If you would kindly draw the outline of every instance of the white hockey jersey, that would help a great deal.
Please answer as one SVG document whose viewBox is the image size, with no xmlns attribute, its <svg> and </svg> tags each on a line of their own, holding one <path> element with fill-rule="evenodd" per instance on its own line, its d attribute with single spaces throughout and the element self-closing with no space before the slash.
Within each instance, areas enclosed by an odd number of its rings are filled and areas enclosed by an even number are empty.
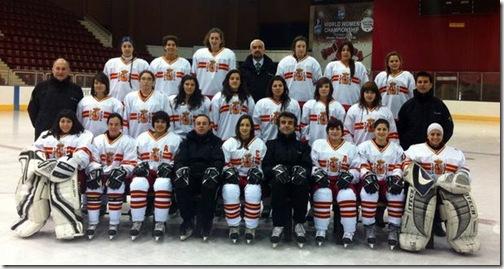
<svg viewBox="0 0 504 269">
<path fill-rule="evenodd" d="M 343 122 L 345 118 L 345 111 L 343 107 L 338 101 L 332 100 L 329 104 L 329 118 L 326 111 L 326 106 L 323 102 L 312 99 L 303 105 L 302 117 L 300 125 L 301 127 L 301 136 L 306 140 L 308 140 L 309 144 L 312 145 L 314 141 L 327 137 L 326 128 L 329 119 L 334 118 L 341 120 Z"/>
<path fill-rule="evenodd" d="M 248 170 L 251 168 L 255 167 L 261 170 L 261 165 L 267 149 L 265 144 L 260 138 L 256 137 L 247 145 L 248 149 L 243 148 L 245 147 L 240 148 L 241 144 L 239 140 L 232 136 L 223 143 L 222 148 L 224 154 L 225 162 L 225 166 L 231 166 L 237 168 L 240 176 L 247 176 Z"/>
<path fill-rule="evenodd" d="M 367 140 L 374 138 L 374 129 L 373 125 L 375 121 L 381 118 L 387 120 L 390 126 L 389 131 L 388 139 L 395 143 L 399 143 L 399 138 L 395 122 L 392 113 L 388 107 L 382 106 L 371 109 L 360 108 L 359 104 L 353 104 L 347 112 L 344 124 L 345 140 L 354 142 L 357 145 Z"/>
<path fill-rule="evenodd" d="M 393 113 L 394 119 L 398 119 L 398 113 L 402 105 L 409 99 L 413 97 L 413 91 L 416 87 L 415 80 L 412 74 L 407 71 L 403 71 L 396 76 L 388 75 L 385 71 L 381 71 L 375 78 L 375 82 L 378 87 L 382 97 L 382 104 L 390 109 Z"/>
<path fill-rule="evenodd" d="M 178 88 L 181 81 L 182 77 L 191 73 L 191 66 L 189 62 L 185 58 L 179 57 L 169 63 L 163 55 L 153 60 L 148 68 L 155 74 L 156 80 L 155 85 L 155 89 L 161 91 L 167 96 L 174 95 L 178 94 Z"/>
<path fill-rule="evenodd" d="M 313 98 L 315 87 L 314 85 L 322 75 L 321 69 L 320 65 L 316 59 L 310 56 L 306 56 L 298 61 L 294 56 L 288 55 L 281 60 L 278 65 L 276 75 L 280 75 L 286 80 L 289 91 L 289 97 L 300 102 L 305 102 Z"/>
<path fill-rule="evenodd" d="M 247 114 L 253 117 L 253 114 L 255 103 L 253 99 L 250 94 L 246 102 L 242 104 L 236 94 L 227 102 L 225 96 L 224 97 L 220 91 L 212 98 L 211 105 L 210 118 L 212 122 L 215 134 L 224 141 L 230 137 L 235 136 L 235 130 L 238 120 L 242 115 Z"/>
<path fill-rule="evenodd" d="M 313 144 L 311 153 L 311 157 L 313 164 L 313 173 L 318 168 L 325 169 L 330 177 L 337 176 L 344 171 L 351 173 L 354 176 L 353 183 L 359 183 L 359 173 L 360 161 L 356 146 L 353 143 L 343 140 L 339 146 L 333 148 L 327 139 L 317 139 Z"/>
<path fill-rule="evenodd" d="M 97 165 L 102 167 L 105 174 L 109 174 L 110 171 L 115 168 L 122 167 L 130 174 L 135 166 L 137 162 L 136 141 L 127 135 L 121 134 L 113 140 L 109 139 L 106 133 L 94 137 L 93 141 L 94 149 L 95 149 L 93 158 L 92 167 Z"/>
<path fill-rule="evenodd" d="M 361 62 L 355 62 L 355 72 L 353 77 L 350 77 L 350 67 L 345 66 L 341 61 L 333 61 L 328 64 L 325 69 L 324 76 L 330 79 L 332 83 L 334 90 L 333 94 L 333 98 L 339 102 L 345 107 L 350 106 L 358 102 L 362 85 L 369 80 L 367 70 Z"/>
<path fill-rule="evenodd" d="M 133 62 L 133 66 L 131 66 L 131 61 L 126 64 L 122 61 L 121 57 L 117 57 L 108 60 L 105 65 L 103 72 L 108 76 L 110 83 L 110 95 L 122 102 L 127 94 L 139 88 L 139 74 L 144 70 L 149 69 L 149 64 L 145 60 L 138 58 L 134 58 Z M 131 82 L 131 88 L 130 84 L 129 79 Z"/>
<path fill-rule="evenodd" d="M 45 153 L 46 159 L 58 159 L 67 155 L 71 155 L 77 162 L 79 166 L 79 169 L 85 169 L 92 159 L 94 148 L 92 144 L 93 135 L 89 130 L 84 130 L 81 134 L 65 135 L 61 136 L 59 140 L 52 135 L 45 137 L 49 131 L 43 131 L 33 145 L 33 149 L 42 151 Z"/>
<path fill-rule="evenodd" d="M 377 176 L 378 180 L 385 180 L 387 176 L 394 175 L 402 177 L 402 163 L 404 159 L 404 153 L 401 146 L 397 143 L 393 143 L 389 142 L 384 148 L 380 149 L 374 140 L 372 139 L 363 142 L 357 147 L 361 162 L 360 170 L 361 172 L 361 177 L 371 171 Z"/>
<path fill-rule="evenodd" d="M 253 116 L 254 124 L 254 128 L 256 132 L 256 136 L 260 138 L 265 141 L 276 139 L 278 131 L 278 126 L 277 128 L 276 122 L 278 115 L 282 112 L 281 109 L 282 103 L 276 101 L 270 97 L 266 97 L 259 100 L 255 106 Z M 297 117 L 298 123 L 301 116 L 301 112 L 298 101 L 290 98 L 290 101 L 285 109 L 285 111 L 293 113 Z M 297 127 L 297 131 L 299 134 L 299 128 Z"/>
<path fill-rule="evenodd" d="M 79 121 L 80 121 L 84 128 L 92 132 L 94 136 L 104 133 L 107 129 L 107 120 L 111 113 L 117 113 L 123 116 L 123 106 L 120 101 L 113 97 L 109 96 L 101 100 L 97 100 L 94 96 L 85 96 L 78 104 L 77 108 L 76 115 Z"/>
<path fill-rule="evenodd" d="M 152 128 L 152 114 L 161 110 L 168 113 L 168 100 L 166 96 L 159 91 L 153 90 L 150 95 L 145 98 L 141 97 L 140 91 L 135 91 L 128 94 L 124 100 L 124 112 L 123 119 L 124 117 L 123 129 L 125 133 L 134 138 L 135 138 L 142 133 Z"/>
<path fill-rule="evenodd" d="M 190 110 L 188 105 L 184 103 L 175 108 L 175 97 L 178 95 L 173 95 L 168 97 L 169 101 L 169 109 L 167 113 L 170 115 L 170 129 L 183 138 L 185 138 L 188 132 L 193 131 L 194 123 L 193 125 L 194 120 L 197 115 L 202 114 L 209 115 L 210 108 L 211 102 L 209 98 L 203 95 L 203 101 L 201 105 L 197 108 Z"/>
<path fill-rule="evenodd" d="M 462 170 L 469 174 L 469 170 L 466 165 L 465 157 L 462 151 L 450 146 L 445 146 L 437 151 L 433 149 L 426 143 L 421 143 L 410 146 L 405 152 L 406 160 L 404 161 L 403 168 L 407 165 L 414 161 L 418 163 L 432 176 L 436 179 L 441 175 L 445 173 L 455 173 Z"/>
<path fill-rule="evenodd" d="M 222 90 L 222 84 L 228 72 L 233 69 L 236 69 L 236 57 L 234 52 L 227 48 L 222 48 L 220 52 L 214 57 L 208 48 L 201 48 L 194 53 L 192 63 L 192 73 L 196 75 L 203 95 L 213 96 Z"/>
<path fill-rule="evenodd" d="M 151 130 L 141 133 L 136 140 L 137 151 L 138 155 L 138 162 L 148 162 L 150 169 L 157 170 L 159 164 L 164 163 L 168 163 L 173 165 L 175 155 L 181 142 L 182 142 L 182 138 L 173 132 L 168 132 L 162 136 L 156 139 L 153 135 L 153 132 Z"/>
</svg>

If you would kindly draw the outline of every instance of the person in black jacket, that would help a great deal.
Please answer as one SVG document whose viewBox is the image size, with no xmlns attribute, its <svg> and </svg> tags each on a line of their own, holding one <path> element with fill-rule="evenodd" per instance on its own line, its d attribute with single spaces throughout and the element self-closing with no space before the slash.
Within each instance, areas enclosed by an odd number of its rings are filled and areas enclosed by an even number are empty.
<svg viewBox="0 0 504 269">
<path fill-rule="evenodd" d="M 280 240 L 285 226 L 289 224 L 289 211 L 291 205 L 294 211 L 293 219 L 296 224 L 294 229 L 298 246 L 301 248 L 306 241 L 305 230 L 303 225 L 307 211 L 307 205 L 309 197 L 309 180 L 312 168 L 312 162 L 310 156 L 311 149 L 309 145 L 302 143 L 296 139 L 295 128 L 297 125 L 297 120 L 295 115 L 289 112 L 284 112 L 280 113 L 277 122 L 279 132 L 276 139 L 267 142 L 267 151 L 262 164 L 263 171 L 266 179 L 270 181 L 271 189 L 271 200 L 273 223 L 274 228 L 272 232 L 271 241 L 275 248 Z"/>
<path fill-rule="evenodd" d="M 250 44 L 250 53 L 239 68 L 247 87 L 256 103 L 262 98 L 266 97 L 266 91 L 269 81 L 274 77 L 276 70 L 276 65 L 265 53 L 265 45 L 263 41 L 259 39 L 254 39 Z"/>
<path fill-rule="evenodd" d="M 173 182 L 176 198 L 180 211 L 183 222 L 180 227 L 180 240 L 185 240 L 192 235 L 194 224 L 194 217 L 197 216 L 196 225 L 196 231 L 200 232 L 205 242 L 208 238 L 213 222 L 216 200 L 217 191 L 221 182 L 220 177 L 220 173 L 224 165 L 224 155 L 221 148 L 222 144 L 221 139 L 214 135 L 211 130 L 210 124 L 210 120 L 207 115 L 201 114 L 195 117 L 195 125 L 194 130 L 190 131 L 180 145 L 174 160 L 174 164 L 175 178 Z"/>
<path fill-rule="evenodd" d="M 51 78 L 36 85 L 31 95 L 31 98 L 28 105 L 28 111 L 32 125 L 35 129 L 35 140 L 39 137 L 42 132 L 50 128 L 57 114 L 64 109 L 69 109 L 75 112 L 79 102 L 83 97 L 83 93 L 81 87 L 73 83 L 69 77 L 70 69 L 69 62 L 62 58 L 58 58 L 53 64 Z"/>
<path fill-rule="evenodd" d="M 416 88 L 414 91 L 414 97 L 403 104 L 399 111 L 397 127 L 401 146 L 404 150 L 408 149 L 410 145 L 425 142 L 426 138 L 425 134 L 429 125 L 435 122 L 439 123 L 444 128 L 444 133 L 443 142 L 446 143 L 451 137 L 453 133 L 453 123 L 450 112 L 444 103 L 439 98 L 435 97 L 432 89 L 433 83 L 432 75 L 424 71 L 420 71 L 416 77 Z"/>
</svg>

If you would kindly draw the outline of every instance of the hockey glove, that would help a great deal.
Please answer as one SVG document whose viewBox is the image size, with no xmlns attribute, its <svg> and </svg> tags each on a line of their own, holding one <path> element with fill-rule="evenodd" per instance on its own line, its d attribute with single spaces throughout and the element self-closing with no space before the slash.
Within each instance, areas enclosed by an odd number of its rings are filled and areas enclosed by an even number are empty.
<svg viewBox="0 0 504 269">
<path fill-rule="evenodd" d="M 388 192 L 395 195 L 400 194 L 401 192 L 404 188 L 404 182 L 401 177 L 397 176 L 398 175 L 395 175 L 391 176 L 387 176 L 386 180 L 387 182 L 388 188 Z"/>
<path fill-rule="evenodd" d="M 306 183 L 307 176 L 307 172 L 306 169 L 298 165 L 296 165 L 292 167 L 292 173 L 291 171 L 292 177 L 292 181 L 294 185 L 302 185 Z"/>
<path fill-rule="evenodd" d="M 148 162 L 140 162 L 133 170 L 133 175 L 137 177 L 148 177 L 149 171 L 149 166 Z"/>
<path fill-rule="evenodd" d="M 185 187 L 189 186 L 190 168 L 185 166 L 178 169 L 175 173 L 175 178 L 173 182 L 174 187 L 177 189 L 185 188 Z"/>
<path fill-rule="evenodd" d="M 87 188 L 92 189 L 97 189 L 101 187 L 101 178 L 103 174 L 103 170 L 102 168 L 98 168 L 98 169 L 91 170 L 89 173 L 88 179 L 86 183 Z"/>
<path fill-rule="evenodd" d="M 107 186 L 112 189 L 116 189 L 120 188 L 125 179 L 127 172 L 123 167 L 118 167 L 120 168 L 115 168 L 111 170 L 111 172 L 107 181 Z"/>
<path fill-rule="evenodd" d="M 257 168 L 258 167 L 253 167 L 248 170 L 247 179 L 248 177 L 248 184 L 260 184 L 264 177 L 262 171 Z"/>
<path fill-rule="evenodd" d="M 170 178 L 173 172 L 173 167 L 171 164 L 167 163 L 162 163 L 158 166 L 157 175 L 158 177 L 165 178 Z"/>
<path fill-rule="evenodd" d="M 229 167 L 224 167 L 222 174 L 224 181 L 227 184 L 239 184 L 239 181 L 238 172 L 236 168 L 227 166 Z"/>
<path fill-rule="evenodd" d="M 364 177 L 364 187 L 365 191 L 369 194 L 373 194 L 377 192 L 379 188 L 378 181 L 378 180 L 375 174 L 373 173 L 367 173 Z"/>
<path fill-rule="evenodd" d="M 282 184 L 286 184 L 290 180 L 290 176 L 285 166 L 281 164 L 279 164 L 274 167 L 273 167 L 272 171 L 274 176 L 274 180 L 278 183 Z"/>
<path fill-rule="evenodd" d="M 347 172 L 341 172 L 338 179 L 336 183 L 339 189 L 346 189 L 351 183 L 354 177 L 353 176 L 353 175 Z"/>
<path fill-rule="evenodd" d="M 209 189 L 213 189 L 216 188 L 219 183 L 219 175 L 220 177 L 218 170 L 214 167 L 208 167 L 205 171 L 202 180 L 202 186 L 203 186 Z"/>
<path fill-rule="evenodd" d="M 312 179 L 314 183 L 318 184 L 321 188 L 325 188 L 329 186 L 329 178 L 327 173 L 324 169 L 320 168 L 319 168 L 315 170 L 315 171 L 312 175 Z"/>
</svg>

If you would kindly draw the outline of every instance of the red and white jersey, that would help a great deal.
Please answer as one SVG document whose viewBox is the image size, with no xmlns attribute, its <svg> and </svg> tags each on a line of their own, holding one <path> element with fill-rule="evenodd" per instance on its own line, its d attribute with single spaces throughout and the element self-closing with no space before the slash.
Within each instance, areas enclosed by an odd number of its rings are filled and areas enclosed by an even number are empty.
<svg viewBox="0 0 504 269">
<path fill-rule="evenodd" d="M 170 130 L 174 132 L 184 138 L 186 137 L 187 133 L 193 130 L 194 125 L 193 125 L 195 117 L 200 114 L 210 115 L 209 114 L 211 103 L 209 98 L 203 95 L 203 100 L 202 104 L 198 107 L 190 110 L 187 104 L 183 103 L 175 107 L 175 99 L 177 95 L 173 95 L 168 97 L 169 101 L 169 111 L 167 112 L 170 116 Z"/>
<path fill-rule="evenodd" d="M 182 77 L 191 73 L 191 66 L 189 62 L 184 58 L 178 57 L 174 60 L 169 62 L 163 55 L 153 60 L 150 64 L 149 69 L 155 74 L 156 80 L 155 85 L 155 89 L 161 91 L 167 96 L 178 94 L 178 88 L 181 81 Z"/>
<path fill-rule="evenodd" d="M 97 100 L 94 96 L 86 96 L 79 102 L 77 108 L 76 115 L 79 121 L 80 121 L 84 128 L 92 132 L 94 136 L 104 133 L 107 129 L 107 120 L 111 113 L 119 113 L 122 117 L 123 111 L 123 106 L 121 102 L 114 97 L 108 96 L 101 100 Z"/>
<path fill-rule="evenodd" d="M 345 140 L 354 142 L 357 146 L 363 142 L 374 138 L 374 129 L 373 125 L 375 121 L 381 118 L 387 120 L 390 126 L 389 131 L 388 139 L 395 143 L 399 143 L 399 138 L 395 122 L 392 113 L 388 107 L 382 106 L 371 109 L 362 108 L 357 104 L 353 104 L 347 112 L 344 124 Z"/>
<path fill-rule="evenodd" d="M 149 64 L 145 60 L 138 58 L 134 58 L 133 62 L 133 66 L 131 66 L 131 61 L 126 64 L 122 61 L 121 57 L 117 57 L 108 60 L 105 65 L 103 72 L 108 76 L 110 83 L 110 95 L 122 102 L 127 94 L 139 88 L 139 74 L 144 70 L 149 69 Z M 131 87 L 129 81 L 131 81 Z"/>
<path fill-rule="evenodd" d="M 343 140 L 339 146 L 333 148 L 327 139 L 318 139 L 312 144 L 311 157 L 313 164 L 313 172 L 317 168 L 321 168 L 327 171 L 329 176 L 338 176 L 342 172 L 349 172 L 354 176 L 353 183 L 359 183 L 359 173 L 360 161 L 356 146 L 353 143 Z"/>
<path fill-rule="evenodd" d="M 377 176 L 378 180 L 385 180 L 387 176 L 394 175 L 402 177 L 402 168 L 401 166 L 404 159 L 404 153 L 402 147 L 397 143 L 388 142 L 386 146 L 380 149 L 373 138 L 362 143 L 357 147 L 361 162 L 360 170 L 361 172 L 361 177 L 371 171 Z"/>
<path fill-rule="evenodd" d="M 33 145 L 33 149 L 42 151 L 45 153 L 46 159 L 58 159 L 65 156 L 70 155 L 76 160 L 79 166 L 79 169 L 85 169 L 92 159 L 92 155 L 94 151 L 94 148 L 92 144 L 93 135 L 89 130 L 84 130 L 81 134 L 63 135 L 58 139 L 52 135 L 46 136 L 49 131 L 43 131 Z"/>
<path fill-rule="evenodd" d="M 345 65 L 340 61 L 333 61 L 328 64 L 325 69 L 324 76 L 330 79 L 332 83 L 334 90 L 333 94 L 333 98 L 339 102 L 345 107 L 350 106 L 358 102 L 362 85 L 369 80 L 367 71 L 364 65 L 360 62 L 355 61 L 355 70 L 354 75 L 355 76 L 351 77 L 350 67 Z"/>
<path fill-rule="evenodd" d="M 392 112 L 395 119 L 398 119 L 398 113 L 402 105 L 409 99 L 413 97 L 413 91 L 416 87 L 415 80 L 412 74 L 407 71 L 403 71 L 394 77 L 392 74 L 388 75 L 385 71 L 381 71 L 375 78 L 375 82 L 378 87 L 382 97 L 382 104 L 388 107 Z"/>
<path fill-rule="evenodd" d="M 404 162 L 403 168 L 407 165 L 414 161 L 418 163 L 432 176 L 436 179 L 441 175 L 445 173 L 455 173 L 459 171 L 466 171 L 469 175 L 469 170 L 466 165 L 465 157 L 462 151 L 450 146 L 445 146 L 437 151 L 433 149 L 426 143 L 421 143 L 410 146 L 405 152 L 406 158 Z"/>
<path fill-rule="evenodd" d="M 281 112 L 282 103 L 276 101 L 270 97 L 266 97 L 259 100 L 255 106 L 253 116 L 254 124 L 254 128 L 256 132 L 256 136 L 260 138 L 265 141 L 276 139 L 278 131 L 278 126 L 277 128 L 276 121 L 278 116 Z M 301 114 L 301 112 L 298 101 L 290 98 L 290 101 L 285 109 L 285 111 L 293 113 L 299 121 Z"/>
<path fill-rule="evenodd" d="M 315 140 L 325 138 L 327 137 L 326 128 L 329 119 L 334 118 L 341 120 L 343 122 L 345 118 L 345 111 L 343 107 L 338 101 L 332 100 L 329 104 L 329 118 L 326 111 L 326 106 L 323 102 L 312 99 L 303 105 L 302 116 L 300 125 L 301 127 L 301 136 L 308 141 L 311 146 Z"/>
<path fill-rule="evenodd" d="M 93 144 L 95 149 L 94 154 L 94 159 L 91 165 L 101 165 L 105 174 L 108 174 L 113 168 L 123 167 L 130 175 L 137 162 L 136 141 L 127 135 L 121 134 L 113 140 L 109 140 L 108 134 L 104 133 L 97 136 L 93 139 Z"/>
<path fill-rule="evenodd" d="M 142 97 L 140 91 L 135 91 L 128 94 L 124 100 L 124 112 L 123 119 L 124 117 L 123 128 L 124 132 L 134 138 L 138 136 L 142 133 L 152 128 L 152 114 L 161 110 L 167 112 L 168 110 L 168 100 L 166 96 L 159 91 L 155 90 L 147 97 Z"/>
<path fill-rule="evenodd" d="M 234 52 L 227 48 L 222 48 L 218 54 L 214 56 L 212 54 L 208 48 L 201 48 L 194 53 L 192 63 L 192 73 L 196 75 L 203 95 L 213 96 L 222 90 L 222 84 L 228 72 L 233 69 L 236 69 L 236 57 Z"/>
<path fill-rule="evenodd" d="M 224 141 L 230 137 L 235 136 L 235 128 L 239 118 L 243 115 L 246 114 L 253 116 L 253 114 L 255 103 L 252 97 L 249 95 L 247 100 L 245 103 L 241 103 L 237 94 L 233 95 L 233 97 L 226 103 L 226 97 L 222 95 L 219 91 L 212 99 L 211 103 L 210 118 L 212 122 L 215 134 Z"/>
<path fill-rule="evenodd" d="M 261 165 L 267 149 L 265 143 L 261 139 L 256 137 L 250 141 L 246 148 L 242 147 L 240 141 L 234 137 L 232 137 L 223 142 L 222 149 L 224 154 L 225 162 L 225 166 L 231 166 L 237 168 L 239 176 L 247 176 L 248 170 L 251 168 L 255 167 L 261 170 Z"/>
<path fill-rule="evenodd" d="M 173 165 L 175 155 L 181 142 L 182 142 L 182 138 L 173 132 L 168 132 L 156 139 L 153 134 L 153 131 L 149 130 L 140 134 L 136 140 L 137 151 L 138 157 L 138 162 L 148 162 L 150 169 L 157 170 L 159 164 L 164 163 L 168 163 Z"/>
<path fill-rule="evenodd" d="M 313 98 L 315 87 L 314 85 L 322 75 L 321 69 L 320 65 L 316 59 L 310 56 L 306 56 L 298 61 L 294 56 L 288 55 L 281 60 L 278 65 L 276 75 L 280 75 L 286 80 L 289 91 L 289 97 L 300 102 L 305 102 Z"/>
</svg>

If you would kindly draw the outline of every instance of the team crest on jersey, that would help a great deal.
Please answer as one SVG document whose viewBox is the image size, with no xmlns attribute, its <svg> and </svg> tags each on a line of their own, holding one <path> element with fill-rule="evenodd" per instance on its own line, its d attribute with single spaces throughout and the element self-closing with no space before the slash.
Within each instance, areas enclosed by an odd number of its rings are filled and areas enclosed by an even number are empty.
<svg viewBox="0 0 504 269">
<path fill-rule="evenodd" d="M 369 133 L 370 132 L 374 132 L 374 125 L 375 119 L 371 118 L 369 118 L 365 121 L 367 121 L 366 123 L 366 127 Z"/>
<path fill-rule="evenodd" d="M 217 62 L 214 60 L 210 60 L 207 64 L 206 70 L 208 71 L 206 72 L 217 72 Z"/>
<path fill-rule="evenodd" d="M 331 172 L 338 172 L 340 168 L 340 162 L 338 158 L 336 157 L 331 157 L 330 159 L 329 157 L 328 170 Z"/>
<path fill-rule="evenodd" d="M 443 161 L 439 159 L 435 160 L 434 159 L 433 166 L 433 173 L 437 175 L 442 175 L 445 171 L 445 165 Z"/>
<path fill-rule="evenodd" d="M 57 144 L 54 150 L 54 155 L 56 158 L 60 158 L 66 155 L 65 154 L 64 144 L 60 143 L 58 144 Z"/>
<path fill-rule="evenodd" d="M 243 155 L 242 162 L 242 166 L 248 168 L 249 168 L 253 166 L 253 160 L 252 155 L 251 153 L 247 153 Z"/>
<path fill-rule="evenodd" d="M 167 80 L 169 81 L 174 80 L 175 76 L 174 73 L 175 73 L 173 69 L 171 68 L 167 68 L 163 75 L 165 81 Z"/>
<path fill-rule="evenodd" d="M 190 112 L 188 112 L 186 111 L 181 114 L 180 120 L 182 125 L 191 125 L 192 123 Z"/>
<path fill-rule="evenodd" d="M 341 84 L 350 85 L 351 83 L 350 73 L 344 72 L 343 72 L 340 77 L 339 84 Z"/>
<path fill-rule="evenodd" d="M 140 112 L 139 119 L 138 117 L 140 123 L 148 123 L 149 121 L 149 114 L 148 110 L 142 109 L 144 110 L 140 110 Z"/>
<path fill-rule="evenodd" d="M 157 162 L 161 161 L 160 160 L 160 149 L 156 147 L 152 148 L 152 150 L 150 154 L 150 160 Z"/>
<path fill-rule="evenodd" d="M 255 161 L 256 165 L 261 165 L 261 157 L 260 152 L 261 151 L 257 150 L 255 152 Z"/>
<path fill-rule="evenodd" d="M 318 120 L 318 124 L 323 125 L 327 125 L 328 121 L 327 113 L 325 112 L 321 112 L 319 115 Z"/>
<path fill-rule="evenodd" d="M 91 117 L 90 115 L 91 120 L 96 121 L 100 121 L 102 119 L 101 114 L 101 109 L 99 108 L 93 108 L 91 112 Z"/>
<path fill-rule="evenodd" d="M 120 75 L 119 73 L 119 77 L 120 81 L 124 81 L 122 82 L 128 81 L 128 71 L 126 70 L 121 70 Z"/>
<path fill-rule="evenodd" d="M 384 160 L 380 159 L 376 161 L 373 167 L 373 172 L 374 170 L 375 174 L 382 176 L 385 175 L 387 170 L 386 165 Z"/>
<path fill-rule="evenodd" d="M 231 114 L 240 114 L 241 106 L 240 107 L 240 102 L 238 101 L 233 101 L 231 105 L 231 109 L 230 110 Z"/>
<path fill-rule="evenodd" d="M 105 157 L 105 161 L 107 166 L 108 166 L 112 165 L 114 157 L 114 153 L 112 152 L 106 152 Z"/>
<path fill-rule="evenodd" d="M 399 91 L 398 90 L 398 86 L 396 82 L 395 81 L 391 81 L 388 86 L 387 89 L 387 94 L 390 95 L 397 95 Z"/>
<path fill-rule="evenodd" d="M 279 114 L 281 113 L 277 111 L 276 111 L 272 113 L 270 117 L 270 123 L 276 124 L 277 119 Z"/>
<path fill-rule="evenodd" d="M 304 72 L 302 71 L 305 71 L 301 68 L 297 68 L 295 71 L 294 78 L 295 81 L 302 81 L 306 80 L 306 76 Z"/>
</svg>

